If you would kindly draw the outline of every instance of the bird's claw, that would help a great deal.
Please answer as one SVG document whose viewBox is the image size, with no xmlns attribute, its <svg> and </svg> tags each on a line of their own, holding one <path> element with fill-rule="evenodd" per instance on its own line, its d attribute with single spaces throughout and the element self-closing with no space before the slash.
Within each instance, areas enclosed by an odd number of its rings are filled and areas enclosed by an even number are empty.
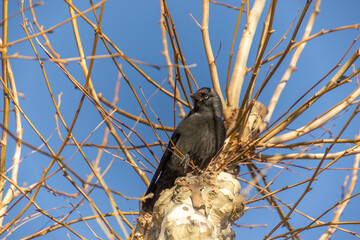
<svg viewBox="0 0 360 240">
<path fill-rule="evenodd" d="M 199 166 L 195 166 L 195 171 L 194 169 L 195 173 L 196 173 L 200 175 L 204 172 Z"/>
<path fill-rule="evenodd" d="M 180 165 L 183 165 L 184 167 L 185 173 L 189 165 L 190 159 L 190 158 L 189 154 L 185 154 L 180 163 Z"/>
</svg>

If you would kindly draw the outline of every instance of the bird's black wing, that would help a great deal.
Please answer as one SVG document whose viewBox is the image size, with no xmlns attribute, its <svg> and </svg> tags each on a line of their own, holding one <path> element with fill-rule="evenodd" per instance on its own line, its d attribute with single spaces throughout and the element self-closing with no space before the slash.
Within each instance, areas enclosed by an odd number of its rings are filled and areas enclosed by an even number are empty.
<svg viewBox="0 0 360 240">
<path fill-rule="evenodd" d="M 179 124 L 173 133 L 171 137 L 171 139 L 167 146 L 166 150 L 161 159 L 158 167 L 155 173 L 147 190 L 145 195 L 155 191 L 156 182 L 157 182 L 159 176 L 164 169 L 171 158 L 174 150 L 174 146 L 177 146 L 177 143 L 180 137 L 184 127 L 183 126 L 187 119 L 194 113 L 192 109 L 184 118 Z"/>
<path fill-rule="evenodd" d="M 166 150 L 161 159 L 158 167 L 153 177 L 145 195 L 155 191 L 155 188 L 156 182 L 159 176 L 170 159 L 172 155 L 173 147 L 177 145 L 176 144 L 180 136 L 178 129 L 176 129 L 172 135 L 171 139 L 167 146 Z"/>
</svg>

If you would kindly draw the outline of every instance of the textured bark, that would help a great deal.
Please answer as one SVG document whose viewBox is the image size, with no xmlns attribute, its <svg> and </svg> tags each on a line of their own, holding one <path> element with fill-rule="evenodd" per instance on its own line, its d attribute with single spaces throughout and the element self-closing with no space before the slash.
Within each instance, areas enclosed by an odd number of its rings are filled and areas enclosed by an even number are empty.
<svg viewBox="0 0 360 240">
<path fill-rule="evenodd" d="M 182 239 L 186 240 L 197 239 L 228 239 L 226 240 L 235 239 L 236 234 L 231 227 L 233 222 L 243 215 L 245 211 L 245 203 L 243 198 L 240 194 L 240 182 L 236 180 L 235 176 L 224 172 L 217 173 L 211 172 L 207 172 L 197 176 L 191 174 L 177 179 L 173 188 L 163 191 L 155 205 L 152 217 L 147 213 L 138 217 L 138 224 L 134 235 L 134 239 L 160 240 L 165 239 Z"/>
<path fill-rule="evenodd" d="M 179 177 L 175 182 L 175 186 L 170 189 L 164 190 L 155 204 L 152 216 L 148 213 L 142 212 L 139 217 L 137 226 L 132 235 L 132 239 L 157 240 L 176 240 L 180 239 L 187 240 L 197 239 L 208 240 L 230 240 L 235 239 L 236 233 L 232 229 L 233 222 L 242 216 L 246 210 L 244 198 L 240 195 L 240 183 L 235 177 L 239 171 L 239 164 L 244 160 L 251 159 L 255 152 L 252 150 L 246 155 L 239 157 L 236 148 L 238 148 L 240 142 L 246 142 L 250 141 L 258 136 L 266 126 L 264 119 L 268 111 L 267 107 L 260 102 L 256 102 L 253 107 L 246 123 L 242 136 L 238 135 L 228 150 L 221 154 L 209 167 L 209 169 L 225 169 L 227 172 L 221 172 L 209 171 L 199 175 L 195 175 L 191 172 L 185 177 Z M 225 160 L 228 164 L 224 165 Z M 226 156 L 231 153 L 232 156 Z"/>
<path fill-rule="evenodd" d="M 251 111 L 243 134 L 241 138 L 242 141 L 247 141 L 253 139 L 258 136 L 261 131 L 266 127 L 266 122 L 265 124 L 264 119 L 268 113 L 268 109 L 265 105 L 260 102 L 256 101 Z"/>
</svg>

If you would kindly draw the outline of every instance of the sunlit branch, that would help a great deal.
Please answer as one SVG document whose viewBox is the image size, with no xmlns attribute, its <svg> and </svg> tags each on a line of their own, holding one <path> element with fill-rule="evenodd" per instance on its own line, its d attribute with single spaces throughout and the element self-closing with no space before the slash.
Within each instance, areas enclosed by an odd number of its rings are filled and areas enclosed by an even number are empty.
<svg viewBox="0 0 360 240">
<path fill-rule="evenodd" d="M 14 183 L 17 184 L 18 175 L 22 146 L 22 140 L 23 132 L 21 120 L 21 114 L 18 108 L 16 106 L 14 109 L 15 114 L 16 130 L 16 144 L 13 158 L 11 178 Z M 4 197 L 1 202 L 0 215 L 2 216 L 6 210 L 6 205 L 10 203 L 16 196 L 16 188 L 14 185 L 10 185 L 10 186 Z M 9 77 L 10 86 L 14 97 L 14 101 L 19 105 L 19 101 L 16 84 L 10 64 L 9 60 L 7 63 L 7 69 Z M 1 217 L 0 217 L 0 225 L 1 227 L 4 219 L 4 217 Z M 0 191 L 4 191 L 6 189 L 1 189 Z M 3 131 L 7 131 L 4 128 Z"/>
<path fill-rule="evenodd" d="M 166 13 L 164 7 L 163 0 L 160 0 L 160 6 L 161 10 L 160 19 L 160 25 L 162 37 L 163 49 L 162 53 L 168 66 L 168 68 L 169 82 L 174 91 L 175 96 L 180 99 L 180 94 L 174 82 L 174 71 L 169 54 L 166 33 L 164 17 Z M 180 102 L 176 101 L 180 114 L 183 118 L 185 116 L 185 112 L 183 108 L 183 106 Z M 153 126 L 156 128 L 154 124 Z"/>
<path fill-rule="evenodd" d="M 296 153 L 291 153 L 287 154 L 282 154 L 268 155 L 264 154 L 258 155 L 256 157 L 263 160 L 267 162 L 277 162 L 282 160 L 295 159 L 311 159 L 320 160 L 324 157 L 324 153 L 304 153 L 300 154 Z M 325 159 L 334 159 L 340 156 L 346 156 L 350 155 L 359 154 L 360 152 L 360 148 L 356 148 L 348 152 L 346 151 L 342 151 L 334 153 L 328 153 L 325 157 Z"/>
<path fill-rule="evenodd" d="M 337 105 L 319 117 L 317 117 L 312 121 L 308 124 L 304 126 L 285 134 L 271 138 L 268 142 L 269 143 L 275 144 L 276 143 L 285 142 L 290 140 L 304 135 L 318 128 L 323 125 L 332 118 L 351 105 L 355 103 L 356 103 L 356 99 L 360 96 L 360 88 L 356 90 L 349 96 Z"/>
<path fill-rule="evenodd" d="M 9 93 L 6 91 L 10 87 L 8 83 L 8 68 L 7 66 L 8 60 L 6 59 L 8 50 L 6 46 L 8 42 L 8 8 L 9 0 L 3 0 L 2 9 L 3 9 L 2 13 L 2 17 L 5 21 L 3 22 L 2 31 L 2 39 L 0 39 L 1 51 L 1 55 L 4 59 L 3 58 L 1 62 L 2 76 L 3 81 L 2 82 L 4 88 L 3 91 L 3 116 L 2 120 L 5 130 L 9 128 L 10 99 Z M 7 143 L 8 136 L 8 132 L 3 129 L 0 142 L 1 149 L 0 150 L 0 173 L 3 174 L 5 173 L 6 157 L 7 148 L 8 142 Z M 5 185 L 5 179 L 0 176 L 0 201 L 2 200 L 4 192 L 3 190 Z"/>
<path fill-rule="evenodd" d="M 225 104 L 224 97 L 223 97 L 221 89 L 219 80 L 218 73 L 211 45 L 209 33 L 209 0 L 203 0 L 202 22 L 201 29 L 204 47 L 207 58 L 208 63 L 213 87 L 219 95 L 223 104 L 224 106 Z"/>
<path fill-rule="evenodd" d="M 255 0 L 254 4 L 249 16 L 248 23 L 243 33 L 237 53 L 236 60 L 234 64 L 234 67 L 229 88 L 229 94 L 228 92 L 229 99 L 227 99 L 227 105 L 235 109 L 238 105 L 239 99 L 245 75 L 246 75 L 246 65 L 253 40 L 259 20 L 266 2 L 266 0 Z"/>
<path fill-rule="evenodd" d="M 312 35 L 307 38 L 300 41 L 291 46 L 290 50 L 296 48 L 304 43 L 309 41 L 315 38 L 326 34 L 335 32 L 340 31 L 352 29 L 358 30 L 360 24 L 353 24 L 355 25 L 350 25 L 332 29 L 328 30 L 325 30 L 323 29 L 319 32 Z M 262 64 L 264 64 L 273 60 L 278 57 L 279 57 L 285 53 L 283 52 L 281 52 L 277 54 L 268 58 L 263 61 Z M 250 69 L 252 69 L 251 67 Z"/>
<path fill-rule="evenodd" d="M 355 155 L 355 161 L 354 161 L 352 174 L 349 187 L 344 198 L 344 200 L 346 199 L 350 199 L 351 196 L 358 178 L 358 170 L 360 159 L 360 154 Z M 333 218 L 331 222 L 339 222 L 340 218 L 340 217 L 344 211 L 346 206 L 348 205 L 349 201 L 343 201 L 338 207 Z M 335 232 L 337 229 L 335 224 L 335 226 L 331 225 L 327 229 L 325 233 L 318 239 L 321 240 L 329 240 L 330 238 Z M 360 136 L 358 133 L 358 137 Z"/>
<path fill-rule="evenodd" d="M 277 104 L 281 94 L 286 85 L 287 82 L 290 78 L 293 72 L 297 70 L 296 65 L 304 48 L 305 48 L 306 42 L 303 42 L 302 44 L 297 47 L 291 59 L 289 66 L 282 77 L 280 81 L 280 82 L 276 88 L 272 98 L 268 107 L 269 112 L 268 113 L 265 119 L 265 122 L 269 122 L 273 113 L 274 109 Z M 315 4 L 314 9 L 311 15 L 307 25 L 303 36 L 302 39 L 303 40 L 308 38 L 310 34 L 316 18 L 320 11 L 319 7 L 320 7 L 321 0 L 317 0 Z"/>
<path fill-rule="evenodd" d="M 82 190 L 73 180 L 66 171 L 64 165 L 61 161 L 56 161 L 58 164 L 60 168 L 64 173 L 64 175 L 71 184 L 85 197 L 95 211 L 100 214 L 100 210 L 99 209 L 95 204 L 92 199 L 87 196 Z M 43 65 L 40 59 L 38 58 L 44 77 L 48 85 L 48 88 L 51 94 L 55 107 L 57 108 L 57 106 L 54 100 L 53 94 L 51 93 L 51 89 L 48 83 L 47 75 Z M 112 226 L 107 222 L 105 218 L 102 219 L 102 220 L 112 234 L 118 238 L 120 238 L 117 233 L 113 230 Z M 22 26 L 24 30 L 28 37 L 29 37 L 28 29 L 28 23 L 26 19 L 24 13 L 23 16 L 23 22 L 24 24 Z M 47 51 L 43 45 L 41 44 L 37 38 L 34 38 L 37 42 L 46 53 L 49 57 L 54 58 L 51 53 Z M 29 38 L 32 48 L 37 57 L 38 57 L 38 55 L 35 47 L 31 38 Z M 65 75 L 67 72 L 64 67 L 60 64 L 57 65 L 64 71 Z M 82 153 L 81 148 L 78 146 L 80 152 L 83 156 L 85 160 L 87 160 L 86 156 Z M 53 152 L 48 144 L 46 142 L 46 145 L 52 153 L 54 153 Z M 66 127 L 65 121 L 62 118 L 62 121 L 65 127 Z M 78 87 L 83 89 L 83 87 L 79 84 L 78 83 Z M 90 168 L 93 167 L 89 163 L 89 161 L 85 161 L 89 164 Z M 18 218 L 15 218 L 11 221 L 14 221 Z M 28 203 L 27 207 L 31 206 Z M 77 83 L 77 82 L 74 78 L 73 80 Z M 52 162 L 49 167 L 50 170 L 50 168 L 52 164 Z M 84 94 L 87 91 L 83 91 Z M 56 112 L 59 112 L 58 108 Z M 23 211 L 27 210 L 25 208 Z M 10 225 L 11 223 L 7 224 Z M 73 140 L 75 140 L 74 137 Z"/>
<path fill-rule="evenodd" d="M 335 145 L 337 138 L 338 140 L 352 121 L 358 112 L 359 106 L 360 108 L 360 102 L 347 121 L 343 126 L 339 133 L 336 135 L 335 140 L 325 151 L 323 157 L 319 162 L 315 170 L 311 175 L 310 180 L 307 185 L 305 189 L 287 214 L 286 217 L 281 220 L 265 237 L 265 238 L 269 238 L 279 227 L 289 219 L 290 215 L 294 212 L 297 207 L 307 194 L 310 190 L 317 176 L 327 169 L 334 163 L 340 159 L 344 154 L 352 149 L 347 149 L 344 153 L 333 160 L 324 167 L 322 167 L 322 163 L 323 164 L 327 154 L 328 154 Z M 351 148 L 354 149 L 355 147 Z"/>
<path fill-rule="evenodd" d="M 353 63 L 360 55 L 360 49 L 358 49 L 349 59 L 337 72 L 331 79 L 328 83 L 317 92 L 307 101 L 289 116 L 282 121 L 270 130 L 262 137 L 261 138 L 259 142 L 262 143 L 269 142 L 269 140 L 282 131 L 299 116 L 314 103 L 322 96 L 337 85 L 340 78 L 345 72 Z"/>
</svg>

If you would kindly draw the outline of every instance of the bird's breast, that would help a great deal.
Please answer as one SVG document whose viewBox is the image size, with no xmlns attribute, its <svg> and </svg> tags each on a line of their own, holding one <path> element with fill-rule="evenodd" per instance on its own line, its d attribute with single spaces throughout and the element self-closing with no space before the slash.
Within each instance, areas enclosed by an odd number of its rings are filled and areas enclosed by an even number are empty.
<svg viewBox="0 0 360 240">
<path fill-rule="evenodd" d="M 181 146 L 182 152 L 189 154 L 190 158 L 193 160 L 195 165 L 201 168 L 206 168 L 210 161 L 213 156 L 218 152 L 222 145 L 224 140 L 223 137 L 224 133 L 223 125 L 221 119 L 210 117 L 205 118 L 203 117 L 198 120 L 194 121 L 190 131 L 186 133 L 189 135 L 183 136 L 190 141 L 185 145 Z"/>
</svg>

